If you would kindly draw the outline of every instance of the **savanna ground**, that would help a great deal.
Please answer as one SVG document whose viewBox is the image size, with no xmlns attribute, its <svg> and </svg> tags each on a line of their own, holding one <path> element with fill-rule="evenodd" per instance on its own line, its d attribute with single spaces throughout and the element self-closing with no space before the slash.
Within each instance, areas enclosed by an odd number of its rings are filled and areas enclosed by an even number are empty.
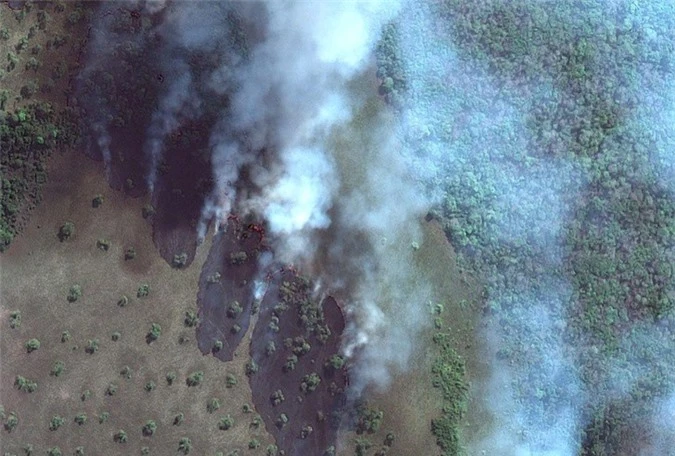
<svg viewBox="0 0 675 456">
<path fill-rule="evenodd" d="M 184 269 L 173 269 L 158 253 L 152 239 L 152 227 L 141 213 L 147 197 L 131 198 L 108 187 L 101 164 L 86 158 L 81 145 L 71 149 L 62 146 L 44 162 L 48 178 L 38 207 L 26 218 L 28 206 L 21 209 L 25 227 L 1 258 L 0 356 L 0 404 L 4 409 L 4 423 L 13 411 L 20 421 L 14 430 L 1 429 L 0 452 L 20 455 L 29 444 L 37 455 L 57 447 L 65 454 L 72 454 L 82 445 L 85 454 L 143 454 L 176 454 L 181 437 L 189 437 L 193 454 L 266 454 L 272 439 L 257 421 L 245 372 L 251 329 L 238 349 L 234 360 L 224 363 L 210 355 L 203 356 L 196 345 L 195 330 L 185 324 L 185 311 L 195 310 L 199 275 L 210 246 L 210 237 L 199 247 L 193 265 Z M 431 278 L 443 308 L 415 309 L 429 314 L 429 324 L 418 336 L 423 341 L 407 372 L 396 375 L 387 391 L 366 391 L 369 408 L 385 412 L 377 431 L 360 435 L 346 429 L 341 432 L 338 455 L 354 455 L 355 441 L 369 442 L 368 455 L 381 450 L 389 432 L 396 437 L 387 455 L 440 454 L 430 427 L 431 420 L 440 416 L 443 402 L 440 390 L 432 387 L 431 368 L 440 353 L 432 335 L 446 331 L 460 358 L 465 361 L 467 381 L 485 374 L 476 337 L 478 286 L 456 269 L 454 252 L 436 222 L 421 222 L 424 235 L 415 257 L 421 272 Z M 58 108 L 71 104 L 72 78 L 79 68 L 78 57 L 86 42 L 87 25 L 77 4 L 47 3 L 44 8 L 34 5 L 16 12 L 0 4 L 0 26 L 8 51 L 8 62 L 1 79 L 7 112 L 34 101 L 46 101 Z M 485 418 L 470 388 L 466 419 L 462 422 L 465 438 L 472 438 Z M 75 234 L 65 241 L 58 240 L 59 227 L 68 220 L 75 225 Z M 20 391 L 15 384 L 18 375 L 38 384 L 35 392 Z M 203 380 L 199 386 L 186 385 L 188 375 L 203 371 Z M 146 338 L 154 322 L 161 327 L 161 335 L 149 344 Z M 81 285 L 82 296 L 72 303 L 67 298 L 72 285 Z M 158 426 L 153 436 L 144 436 L 141 429 L 151 419 Z M 219 430 L 219 421 L 228 414 L 235 422 L 230 430 Z M 29 354 L 24 344 L 35 337 L 41 346 Z M 140 284 L 150 285 L 148 297 L 136 297 Z M 21 325 L 10 327 L 11 314 L 20 311 Z M 57 430 L 49 430 L 53 417 L 63 417 L 63 423 Z M 206 406 L 215 397 L 221 406 L 211 413 Z M 96 195 L 103 196 L 103 203 L 95 208 L 91 202 Z M 111 242 L 107 251 L 96 245 L 99 239 Z M 126 443 L 115 440 L 120 429 L 126 432 Z M 135 258 L 125 260 L 125 251 L 133 246 Z M 64 369 L 58 376 L 51 373 L 58 361 Z M 124 294 L 130 299 L 126 306 L 117 305 Z M 87 418 L 82 425 L 74 421 L 84 413 Z M 185 419 L 176 425 L 176 416 L 182 413 Z M 173 372 L 176 378 L 169 384 L 167 374 Z M 114 384 L 114 395 L 105 393 Z"/>
</svg>

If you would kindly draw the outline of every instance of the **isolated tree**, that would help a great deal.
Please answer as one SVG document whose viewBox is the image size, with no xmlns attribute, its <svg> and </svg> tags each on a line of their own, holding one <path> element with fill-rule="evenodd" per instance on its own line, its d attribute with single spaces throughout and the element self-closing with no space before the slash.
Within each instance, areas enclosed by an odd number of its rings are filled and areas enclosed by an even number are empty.
<svg viewBox="0 0 675 456">
<path fill-rule="evenodd" d="M 51 431 L 55 431 L 61 427 L 64 423 L 66 421 L 62 417 L 58 415 L 54 415 L 51 420 L 50 422 L 49 429 Z"/>
<path fill-rule="evenodd" d="M 11 311 L 9 315 L 9 322 L 10 328 L 15 329 L 20 327 L 21 323 L 21 312 L 18 310 L 14 310 L 16 311 Z"/>
<path fill-rule="evenodd" d="M 185 266 L 187 262 L 189 256 L 185 253 L 181 253 L 179 254 L 175 254 L 172 261 L 172 266 L 175 268 L 181 268 Z"/>
<path fill-rule="evenodd" d="M 196 386 L 200 385 L 203 379 L 204 375 L 205 374 L 201 371 L 196 371 L 189 375 L 186 380 L 186 384 L 189 386 Z"/>
<path fill-rule="evenodd" d="M 84 448 L 83 446 L 77 446 L 75 450 L 75 456 L 83 456 L 85 455 Z"/>
<path fill-rule="evenodd" d="M 25 347 L 28 353 L 30 353 L 34 351 L 39 349 L 41 344 L 39 340 L 35 338 L 31 338 L 33 339 L 29 339 L 25 344 Z"/>
<path fill-rule="evenodd" d="M 161 334 L 161 327 L 160 325 L 156 323 L 152 323 L 149 331 L 146 336 L 146 342 L 149 344 L 157 340 Z"/>
<path fill-rule="evenodd" d="M 177 376 L 176 377 L 176 373 L 172 371 L 171 371 L 166 374 L 166 378 L 165 376 L 168 385 L 172 385 Z"/>
<path fill-rule="evenodd" d="M 260 442 L 255 438 L 253 438 L 249 441 L 248 445 L 248 448 L 251 449 L 256 449 L 260 446 Z"/>
<path fill-rule="evenodd" d="M 4 427 L 7 432 L 11 432 L 17 427 L 19 423 L 19 419 L 17 414 L 15 413 L 17 412 L 10 412 L 4 424 Z"/>
<path fill-rule="evenodd" d="M 326 364 L 327 367 L 330 367 L 336 370 L 337 370 L 341 369 L 344 365 L 344 359 L 340 355 L 334 354 L 329 359 Z"/>
<path fill-rule="evenodd" d="M 219 420 L 218 424 L 218 428 L 221 430 L 227 430 L 231 429 L 234 425 L 234 421 L 230 414 L 224 416 Z"/>
<path fill-rule="evenodd" d="M 207 406 L 207 410 L 209 413 L 213 413 L 219 409 L 221 405 L 219 400 L 217 398 L 213 398 L 208 401 Z"/>
<path fill-rule="evenodd" d="M 61 375 L 63 372 L 65 368 L 65 364 L 63 361 L 57 360 L 54 364 L 50 372 L 50 375 L 57 377 Z"/>
<path fill-rule="evenodd" d="M 274 341 L 270 340 L 271 341 L 268 341 L 266 345 L 265 350 L 267 356 L 270 356 L 275 353 L 276 349 L 276 345 Z"/>
<path fill-rule="evenodd" d="M 142 283 L 139 287 L 137 291 L 137 296 L 138 298 L 145 297 L 149 295 L 150 289 L 149 285 L 146 283 Z"/>
<path fill-rule="evenodd" d="M 125 430 L 121 429 L 116 433 L 115 433 L 113 437 L 114 441 L 118 442 L 119 443 L 123 443 L 127 442 L 128 438 Z"/>
<path fill-rule="evenodd" d="M 174 416 L 173 424 L 177 426 L 181 425 L 184 421 L 185 417 L 184 413 L 181 412 Z"/>
<path fill-rule="evenodd" d="M 100 207 L 103 203 L 104 202 L 104 198 L 102 194 L 96 194 L 92 200 L 92 207 L 95 208 L 96 208 Z"/>
<path fill-rule="evenodd" d="M 178 450 L 184 454 L 185 455 L 189 454 L 192 448 L 192 444 L 190 439 L 187 437 L 183 437 L 179 440 L 178 449 Z"/>
<path fill-rule="evenodd" d="M 82 295 L 82 289 L 80 285 L 79 284 L 75 284 L 70 287 L 67 297 L 67 300 L 72 303 L 73 302 L 77 301 Z"/>
<path fill-rule="evenodd" d="M 321 381 L 320 377 L 317 373 L 313 372 L 313 373 L 308 374 L 303 377 L 300 385 L 300 389 L 302 392 L 307 393 L 315 391 Z"/>
<path fill-rule="evenodd" d="M 155 432 L 157 428 L 156 422 L 152 420 L 148 420 L 145 424 L 142 429 L 142 433 L 143 435 L 148 437 L 154 435 Z"/>
<path fill-rule="evenodd" d="M 228 306 L 227 312 L 226 312 L 228 317 L 233 319 L 240 315 L 243 310 L 243 309 L 239 302 L 235 300 Z"/>
<path fill-rule="evenodd" d="M 84 425 L 86 423 L 87 419 L 87 415 L 84 413 L 79 413 L 79 414 L 75 416 L 74 420 L 76 424 L 80 425 Z"/>
<path fill-rule="evenodd" d="M 58 236 L 61 242 L 70 239 L 75 233 L 75 226 L 73 222 L 67 221 L 59 228 Z"/>
</svg>

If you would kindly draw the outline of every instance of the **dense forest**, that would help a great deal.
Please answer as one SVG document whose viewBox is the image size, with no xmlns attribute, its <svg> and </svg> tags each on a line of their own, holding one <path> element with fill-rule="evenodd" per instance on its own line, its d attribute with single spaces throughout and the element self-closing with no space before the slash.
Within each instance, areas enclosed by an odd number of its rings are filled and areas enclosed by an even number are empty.
<svg viewBox="0 0 675 456">
<path fill-rule="evenodd" d="M 385 29 L 377 51 L 380 90 L 402 115 L 432 104 L 438 113 L 415 140 L 415 147 L 444 149 L 445 158 L 437 182 L 445 191 L 436 213 L 466 267 L 479 272 L 485 284 L 484 309 L 500 335 L 499 359 L 515 367 L 516 399 L 526 411 L 527 428 L 542 431 L 554 422 L 559 427 L 569 409 L 578 409 L 578 424 L 569 428 L 579 455 L 613 455 L 630 448 L 632 438 L 649 432 L 647 420 L 660 399 L 671 394 L 675 379 L 673 341 L 675 297 L 672 276 L 675 217 L 672 183 L 672 129 L 667 112 L 672 109 L 673 57 L 673 12 L 671 4 L 585 1 L 535 2 L 527 0 L 474 2 L 448 0 L 426 8 L 426 13 L 440 18 L 434 38 L 440 48 L 430 59 L 444 58 L 456 70 L 431 70 L 443 83 L 429 77 L 429 58 L 417 58 L 404 44 L 416 11 L 409 10 Z"/>
</svg>

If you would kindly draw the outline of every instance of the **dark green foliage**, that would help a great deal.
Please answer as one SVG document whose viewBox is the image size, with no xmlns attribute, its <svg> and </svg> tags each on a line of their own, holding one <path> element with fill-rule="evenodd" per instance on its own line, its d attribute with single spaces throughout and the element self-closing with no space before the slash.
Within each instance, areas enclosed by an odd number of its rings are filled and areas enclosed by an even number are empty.
<svg viewBox="0 0 675 456">
<path fill-rule="evenodd" d="M 249 441 L 248 446 L 249 449 L 255 449 L 259 447 L 260 446 L 260 442 L 256 439 L 254 438 Z"/>
<path fill-rule="evenodd" d="M 384 416 L 383 412 L 378 410 L 369 408 L 366 404 L 360 404 L 357 408 L 357 415 L 356 430 L 357 434 L 367 433 L 371 434 L 378 431 Z"/>
<path fill-rule="evenodd" d="M 17 427 L 19 423 L 19 419 L 17 414 L 15 413 L 17 412 L 10 412 L 7 416 L 4 425 L 4 427 L 7 432 L 11 432 Z"/>
<path fill-rule="evenodd" d="M 82 289 L 80 285 L 76 284 L 71 286 L 68 292 L 67 298 L 68 302 L 73 302 L 77 301 L 81 296 L 82 298 Z"/>
<path fill-rule="evenodd" d="M 119 341 L 121 337 L 121 333 L 117 331 L 116 331 L 112 333 L 111 338 L 112 341 Z"/>
<path fill-rule="evenodd" d="M 171 371 L 167 373 L 165 377 L 168 385 L 172 385 L 176 378 L 177 377 L 175 372 Z"/>
<path fill-rule="evenodd" d="M 122 429 L 118 430 L 113 436 L 113 440 L 118 443 L 126 443 L 128 439 L 128 437 L 126 431 Z"/>
<path fill-rule="evenodd" d="M 177 426 L 181 425 L 184 422 L 185 416 L 183 412 L 176 414 L 173 421 L 173 425 Z"/>
<path fill-rule="evenodd" d="M 337 370 L 341 369 L 344 365 L 344 359 L 340 355 L 334 354 L 329 359 L 326 363 L 326 367 L 329 367 L 333 369 Z"/>
</svg>

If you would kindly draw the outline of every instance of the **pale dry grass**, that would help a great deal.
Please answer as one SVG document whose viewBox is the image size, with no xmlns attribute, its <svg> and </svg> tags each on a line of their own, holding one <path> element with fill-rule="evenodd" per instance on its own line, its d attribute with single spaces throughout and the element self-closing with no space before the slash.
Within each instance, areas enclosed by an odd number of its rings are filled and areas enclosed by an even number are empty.
<svg viewBox="0 0 675 456">
<path fill-rule="evenodd" d="M 223 363 L 209 355 L 203 356 L 197 349 L 194 328 L 186 328 L 183 323 L 185 309 L 196 306 L 198 276 L 210 244 L 210 239 L 200 247 L 194 264 L 186 270 L 174 270 L 160 258 L 152 244 L 151 228 L 140 214 L 145 199 L 132 199 L 107 188 L 100 165 L 75 152 L 52 158 L 43 204 L 33 213 L 30 224 L 1 258 L 1 290 L 0 353 L 2 369 L 0 376 L 0 402 L 7 411 L 17 411 L 21 422 L 13 433 L 2 432 L 0 451 L 19 453 L 23 444 L 32 443 L 39 455 L 56 444 L 68 455 L 81 444 L 88 454 L 140 454 L 141 446 L 148 446 L 155 455 L 175 455 L 179 438 L 187 435 L 193 442 L 192 454 L 209 455 L 238 448 L 249 454 L 262 454 L 271 441 L 262 428 L 256 431 L 248 427 L 254 415 L 242 413 L 243 403 L 253 404 L 243 366 L 248 358 L 248 338 L 240 348 L 233 362 Z M 38 381 L 38 391 L 31 394 L 20 392 L 12 385 L 17 374 Z M 58 228 L 66 219 L 75 222 L 76 234 L 70 241 L 58 242 Z M 149 346 L 144 338 L 153 321 L 161 325 L 163 334 Z M 198 369 L 204 372 L 204 383 L 197 387 L 186 387 L 185 378 Z M 217 430 L 217 421 L 228 412 L 235 418 L 235 427 L 228 431 Z M 16 329 L 9 329 L 8 312 L 16 309 L 22 311 L 22 325 Z M 72 304 L 66 298 L 69 287 L 75 283 L 82 285 L 83 296 Z M 141 428 L 148 419 L 156 420 L 158 428 L 154 437 L 141 436 Z M 28 354 L 23 345 L 30 337 L 36 337 L 43 343 L 38 351 Z M 48 431 L 49 419 L 58 414 L 67 420 L 58 431 Z M 212 396 L 221 400 L 221 409 L 212 415 L 206 412 L 206 403 Z M 58 378 L 48 375 L 56 359 L 65 362 L 65 372 Z M 84 349 L 88 340 L 98 338 L 101 345 L 97 353 L 87 354 Z M 143 281 L 151 286 L 148 298 L 136 298 L 136 290 Z M 126 430 L 129 438 L 126 444 L 115 443 L 112 435 L 120 429 Z M 225 388 L 225 374 L 233 372 L 240 382 L 233 388 Z M 104 204 L 95 210 L 91 205 L 92 197 L 99 192 L 105 196 Z M 107 252 L 96 249 L 98 238 L 110 239 L 112 246 Z M 124 249 L 133 245 L 138 253 L 134 260 L 124 261 Z M 257 451 L 247 450 L 248 441 L 255 436 L 263 443 Z M 88 414 L 88 422 L 81 427 L 72 420 L 80 412 Z M 115 303 L 123 293 L 130 297 L 131 303 L 122 309 Z M 119 387 L 113 398 L 103 394 L 110 381 Z M 174 370 L 178 377 L 172 386 L 166 385 L 165 374 Z M 186 415 L 182 426 L 172 426 L 174 416 L 180 412 Z M 127 365 L 132 369 L 132 379 L 124 379 L 118 372 Z M 97 415 L 104 411 L 111 413 L 106 424 L 98 424 Z M 63 330 L 71 332 L 72 340 L 61 344 L 60 337 Z M 152 380 L 158 385 L 153 392 L 146 392 L 143 385 Z M 177 342 L 181 334 L 189 335 L 190 341 L 182 346 Z M 84 390 L 91 390 L 91 397 L 84 402 L 79 398 Z M 110 337 L 115 330 L 121 332 L 121 339 L 115 343 Z"/>
</svg>

